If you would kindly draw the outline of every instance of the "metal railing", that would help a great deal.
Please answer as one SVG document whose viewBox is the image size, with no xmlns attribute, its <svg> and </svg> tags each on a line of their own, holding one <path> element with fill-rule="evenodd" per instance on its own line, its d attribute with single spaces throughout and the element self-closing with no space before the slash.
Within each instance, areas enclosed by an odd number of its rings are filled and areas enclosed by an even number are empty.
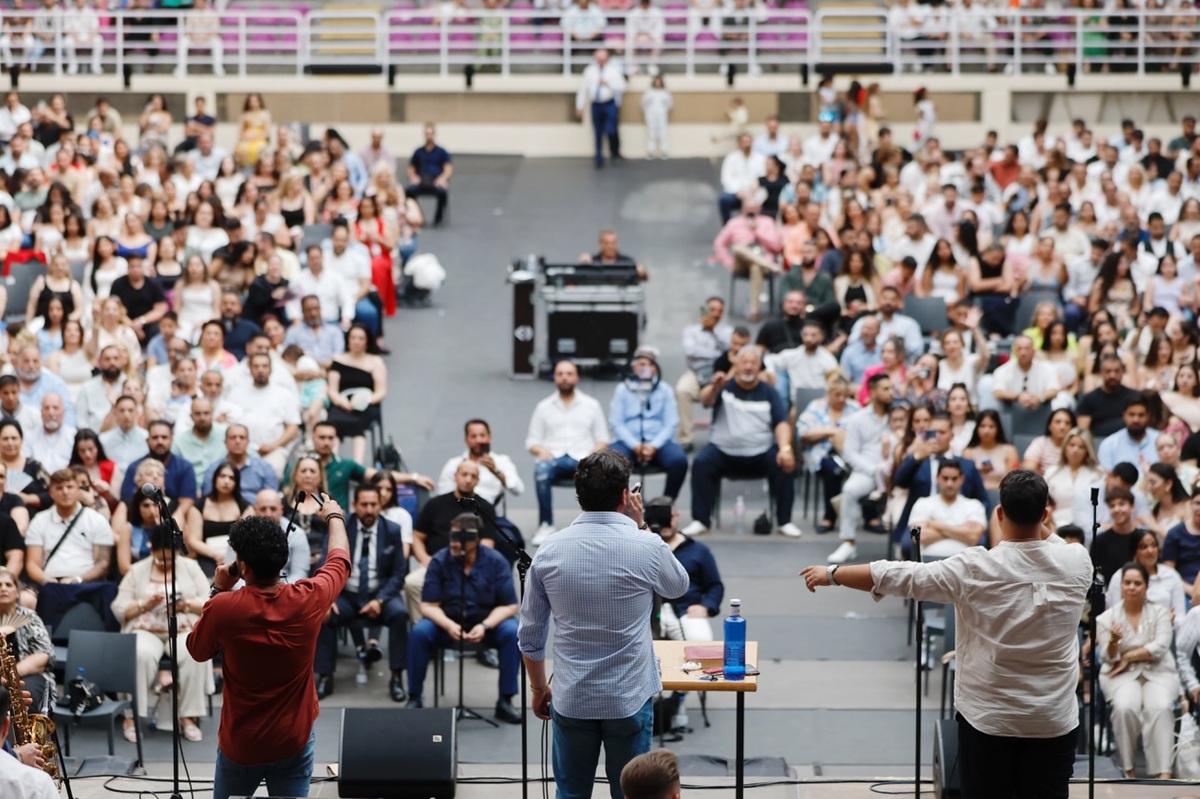
<svg viewBox="0 0 1200 799">
<path fill-rule="evenodd" d="M 887 11 L 868 9 L 759 8 L 740 18 L 705 17 L 679 3 L 664 7 L 660 42 L 638 42 L 636 12 L 610 13 L 601 41 L 636 66 L 654 65 L 675 73 L 713 72 L 730 64 L 743 74 L 805 67 L 856 72 L 939 70 L 956 74 L 994 69 L 1018 73 L 1075 70 L 1082 72 L 1122 71 L 1141 75 L 1200 64 L 1200 11 L 1128 10 L 1120 15 L 1083 9 L 1057 11 L 996 9 L 985 23 L 950 12 L 913 35 L 890 23 Z M 445 16 L 438 5 L 397 7 L 384 12 L 292 9 L 266 10 L 103 12 L 100 17 L 101 71 L 216 72 L 210 42 L 197 42 L 195 34 L 218 19 L 221 62 L 226 73 L 240 75 L 269 72 L 301 74 L 310 68 L 435 73 L 445 76 L 468 65 L 509 75 L 515 72 L 568 74 L 586 64 L 598 42 L 573 42 L 563 29 L 561 13 L 519 8 L 470 10 L 462 17 Z M 61 71 L 73 61 L 87 68 L 92 62 L 87 43 L 76 43 L 72 59 L 70 12 L 47 13 L 31 12 L 28 34 L 10 34 L 4 56 L 44 71 Z"/>
</svg>

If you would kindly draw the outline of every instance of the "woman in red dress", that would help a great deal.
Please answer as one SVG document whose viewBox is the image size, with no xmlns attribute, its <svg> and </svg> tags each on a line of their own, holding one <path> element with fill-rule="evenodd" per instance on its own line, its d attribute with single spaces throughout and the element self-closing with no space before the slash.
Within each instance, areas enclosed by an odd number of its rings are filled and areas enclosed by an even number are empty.
<svg viewBox="0 0 1200 799">
<path fill-rule="evenodd" d="M 365 196 L 359 203 L 358 218 L 352 223 L 352 231 L 355 238 L 367 247 L 371 257 L 372 282 L 383 301 L 385 315 L 391 317 L 395 315 L 397 307 L 395 283 L 393 272 L 393 251 L 396 245 L 396 233 L 389 229 L 380 215 L 376 198 L 372 196 Z"/>
</svg>

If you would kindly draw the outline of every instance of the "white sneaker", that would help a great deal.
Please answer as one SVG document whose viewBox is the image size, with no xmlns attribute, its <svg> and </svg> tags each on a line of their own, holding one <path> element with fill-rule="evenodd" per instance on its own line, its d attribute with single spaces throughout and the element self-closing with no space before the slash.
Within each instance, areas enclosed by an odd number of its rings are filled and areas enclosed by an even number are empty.
<svg viewBox="0 0 1200 799">
<path fill-rule="evenodd" d="M 839 546 L 826 560 L 832 564 L 841 564 L 856 559 L 857 555 L 857 549 L 854 543 L 847 541 L 843 541 Z"/>
<path fill-rule="evenodd" d="M 794 523 L 790 522 L 778 528 L 780 533 L 785 536 L 798 539 L 802 536 L 802 532 Z"/>
<path fill-rule="evenodd" d="M 542 523 L 538 528 L 531 541 L 532 546 L 540 546 L 556 531 L 552 524 Z"/>
<path fill-rule="evenodd" d="M 689 722 L 687 711 L 683 710 L 673 715 L 671 723 L 671 730 L 687 730 Z"/>
<path fill-rule="evenodd" d="M 709 532 L 707 527 L 697 520 L 695 520 L 680 531 L 683 535 L 690 537 L 694 537 L 703 535 Z"/>
</svg>

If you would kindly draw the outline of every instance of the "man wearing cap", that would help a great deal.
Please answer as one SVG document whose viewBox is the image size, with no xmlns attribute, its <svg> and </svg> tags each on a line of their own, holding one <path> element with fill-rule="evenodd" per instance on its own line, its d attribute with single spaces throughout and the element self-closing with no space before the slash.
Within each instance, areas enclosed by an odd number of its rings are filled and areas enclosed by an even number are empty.
<svg viewBox="0 0 1200 799">
<path fill-rule="evenodd" d="M 761 191 L 742 201 L 742 214 L 732 217 L 722 228 L 713 242 L 715 258 L 737 275 L 749 276 L 750 286 L 749 317 L 753 321 L 758 321 L 760 297 L 764 274 L 779 272 L 778 258 L 782 250 L 782 242 L 773 218 L 761 213 L 762 200 Z"/>
<path fill-rule="evenodd" d="M 462 642 L 497 648 L 499 652 L 499 694 L 494 716 L 505 723 L 520 724 L 522 714 L 511 704 L 518 691 L 519 659 L 516 614 L 518 607 L 510 563 L 490 547 L 480 546 L 481 518 L 465 512 L 456 517 L 450 525 L 449 546 L 435 554 L 429 562 L 422 593 L 421 612 L 423 617 L 412 629 L 408 641 L 409 708 L 421 708 L 424 678 L 430 661 L 439 648 L 456 646 Z"/>
<path fill-rule="evenodd" d="M 658 467 L 667 473 L 664 495 L 673 499 L 678 496 L 688 469 L 688 457 L 674 440 L 679 418 L 675 395 L 669 384 L 662 381 L 655 348 L 645 347 L 637 351 L 631 364 L 631 374 L 615 389 L 610 405 L 609 420 L 614 439 L 609 447 L 631 461 L 635 475 L 645 466 Z"/>
</svg>

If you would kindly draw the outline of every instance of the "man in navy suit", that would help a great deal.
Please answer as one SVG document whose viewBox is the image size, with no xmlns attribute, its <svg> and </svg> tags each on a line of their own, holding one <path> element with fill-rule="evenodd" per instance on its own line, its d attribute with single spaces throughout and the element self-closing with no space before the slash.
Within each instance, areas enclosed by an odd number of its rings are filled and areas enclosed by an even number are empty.
<svg viewBox="0 0 1200 799">
<path fill-rule="evenodd" d="M 929 430 L 931 437 L 919 442 L 916 454 L 906 456 L 897 470 L 893 481 L 895 486 L 909 490 L 906 504 L 895 529 L 896 539 L 900 541 L 903 550 L 907 555 L 911 546 L 907 525 L 913 506 L 919 498 L 935 495 L 937 488 L 936 475 L 941 459 L 954 456 L 949 453 L 952 436 L 951 421 L 948 415 L 938 414 L 933 417 Z M 973 462 L 967 459 L 958 458 L 962 471 L 962 481 L 961 496 L 979 500 L 986 509 L 991 510 L 982 478 Z"/>
<path fill-rule="evenodd" d="M 318 637 L 314 667 L 318 675 L 317 686 L 318 699 L 333 693 L 333 674 L 336 664 L 338 627 L 355 623 L 366 623 L 376 635 L 379 625 L 387 626 L 389 640 L 388 653 L 391 672 L 389 690 L 392 701 L 403 702 L 406 698 L 403 676 L 406 666 L 408 614 L 402 593 L 407 568 L 400 528 L 380 515 L 381 505 L 377 486 L 361 483 L 355 491 L 352 517 L 347 524 L 352 570 L 346 586 L 331 609 Z M 369 665 L 383 657 L 377 641 L 372 637 L 360 650 L 360 656 Z"/>
</svg>

